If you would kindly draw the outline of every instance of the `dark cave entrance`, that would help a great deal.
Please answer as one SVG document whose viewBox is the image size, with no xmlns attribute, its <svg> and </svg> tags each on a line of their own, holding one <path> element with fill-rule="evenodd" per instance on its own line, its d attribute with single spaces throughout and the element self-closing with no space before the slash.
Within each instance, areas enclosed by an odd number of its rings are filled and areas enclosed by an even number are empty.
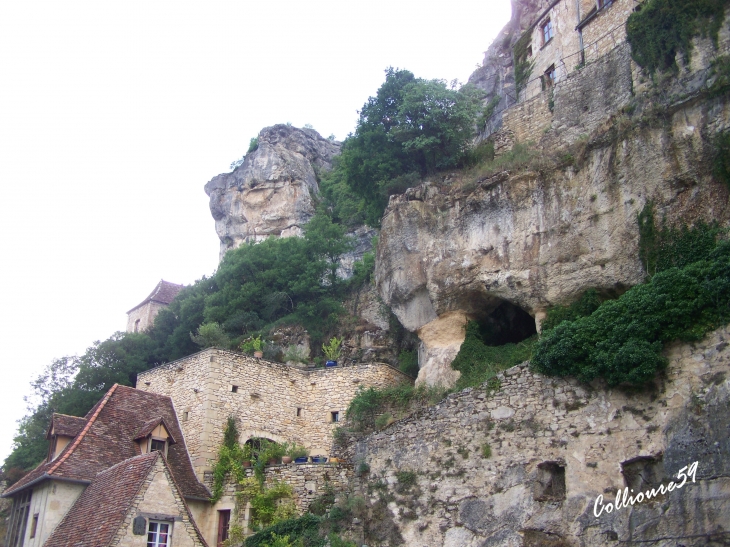
<svg viewBox="0 0 730 547">
<path fill-rule="evenodd" d="M 479 330 L 483 343 L 489 346 L 499 346 L 511 343 L 517 344 L 537 334 L 535 319 L 523 309 L 506 301 L 502 301 L 490 314 L 481 317 L 477 315 L 476 320 L 479 325 Z"/>
</svg>

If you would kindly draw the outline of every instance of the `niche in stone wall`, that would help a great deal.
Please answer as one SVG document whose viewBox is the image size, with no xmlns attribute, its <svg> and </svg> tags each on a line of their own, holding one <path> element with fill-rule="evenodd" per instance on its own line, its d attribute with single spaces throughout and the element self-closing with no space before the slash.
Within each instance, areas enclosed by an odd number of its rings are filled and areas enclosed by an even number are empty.
<svg viewBox="0 0 730 547">
<path fill-rule="evenodd" d="M 561 461 L 549 461 L 538 464 L 536 479 L 534 485 L 534 499 L 537 501 L 557 501 L 564 500 L 566 496 L 565 475 L 565 463 Z"/>
<path fill-rule="evenodd" d="M 625 485 L 635 492 L 643 492 L 649 489 L 658 487 L 665 480 L 665 473 L 661 454 L 654 456 L 643 456 L 630 459 L 621 463 L 622 473 L 624 477 Z"/>
</svg>

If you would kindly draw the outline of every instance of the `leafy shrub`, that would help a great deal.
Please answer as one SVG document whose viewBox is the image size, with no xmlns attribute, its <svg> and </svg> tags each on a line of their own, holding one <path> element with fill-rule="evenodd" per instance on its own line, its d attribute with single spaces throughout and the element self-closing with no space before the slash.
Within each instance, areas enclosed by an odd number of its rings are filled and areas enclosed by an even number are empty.
<svg viewBox="0 0 730 547">
<path fill-rule="evenodd" d="M 396 478 L 400 487 L 407 488 L 415 485 L 417 479 L 417 475 L 414 471 L 405 470 L 396 472 Z"/>
<path fill-rule="evenodd" d="M 481 454 L 483 458 L 487 459 L 491 458 L 492 454 L 491 445 L 490 447 L 489 443 L 484 443 L 481 448 Z"/>
<path fill-rule="evenodd" d="M 379 389 L 372 387 L 365 389 L 360 387 L 350 403 L 346 415 L 355 430 L 362 431 L 375 429 L 378 416 L 386 413 L 397 414 L 405 413 L 411 408 L 434 404 L 443 398 L 447 392 L 439 386 L 426 386 L 422 384 L 417 387 L 408 384 Z"/>
<path fill-rule="evenodd" d="M 723 23 L 726 0 L 647 0 L 638 10 L 630 15 L 626 23 L 627 39 L 631 45 L 632 57 L 638 64 L 652 72 L 669 69 L 677 70 L 676 59 L 677 53 L 681 53 L 686 64 L 691 59 L 692 39 L 697 35 L 710 36 L 717 45 L 719 31 Z"/>
<path fill-rule="evenodd" d="M 416 379 L 419 370 L 418 363 L 418 355 L 416 350 L 412 350 L 410 351 L 403 351 L 399 353 L 398 360 L 398 367 L 400 371 Z"/>
<path fill-rule="evenodd" d="M 300 517 L 281 521 L 254 534 L 246 539 L 244 543 L 245 547 L 264 547 L 273 540 L 275 536 L 288 536 L 293 540 L 296 538 L 305 538 L 304 545 L 307 547 L 321 546 L 324 542 L 320 542 L 318 531 L 321 519 L 313 514 L 306 513 Z"/>
<path fill-rule="evenodd" d="M 678 339 L 687 341 L 700 339 L 705 333 L 730 320 L 730 243 L 722 240 L 705 260 L 700 260 L 680 268 L 670 267 L 654 275 L 647 283 L 633 287 L 618 299 L 605 302 L 589 316 L 562 322 L 542 337 L 537 346 L 532 361 L 534 369 L 548 375 L 571 375 L 587 382 L 600 377 L 612 386 L 624 383 L 639 385 L 652 379 L 656 372 L 665 368 L 666 360 L 661 354 L 663 344 Z"/>
<path fill-rule="evenodd" d="M 247 154 L 251 153 L 257 150 L 258 148 L 258 137 L 255 137 L 250 139 L 249 148 L 248 146 Z"/>
<path fill-rule="evenodd" d="M 542 332 L 544 333 L 550 330 L 565 320 L 572 321 L 580 317 L 589 315 L 598 308 L 603 300 L 595 289 L 589 289 L 580 296 L 577 301 L 567 306 L 555 306 L 548 309 L 545 318 L 542 323 Z"/>
<path fill-rule="evenodd" d="M 230 345 L 230 339 L 227 334 L 218 322 L 208 322 L 210 323 L 205 323 L 198 327 L 196 335 L 190 333 L 191 340 L 203 348 L 213 347 L 226 348 Z"/>
</svg>

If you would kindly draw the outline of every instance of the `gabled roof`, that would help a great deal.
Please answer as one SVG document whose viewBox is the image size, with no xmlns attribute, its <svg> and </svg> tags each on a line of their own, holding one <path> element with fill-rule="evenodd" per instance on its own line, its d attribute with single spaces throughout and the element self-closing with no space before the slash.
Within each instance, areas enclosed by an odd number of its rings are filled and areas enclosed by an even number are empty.
<svg viewBox="0 0 730 547">
<path fill-rule="evenodd" d="M 140 307 L 150 302 L 155 302 L 167 305 L 170 304 L 177 295 L 184 287 L 184 285 L 179 285 L 168 282 L 164 280 L 160 280 L 160 281 L 147 298 L 126 313 L 130 313 Z"/>
<path fill-rule="evenodd" d="M 169 433 L 177 442 L 168 447 L 167 460 L 176 481 L 185 497 L 199 499 L 208 499 L 211 493 L 195 476 L 172 402 L 168 397 L 115 384 L 99 402 L 86 414 L 84 427 L 64 449 L 55 460 L 43 463 L 5 491 L 2 496 L 6 497 L 45 479 L 63 480 L 86 483 L 91 482 L 97 474 L 124 460 L 139 455 L 139 447 L 133 439 L 144 425 L 161 417 Z"/>
<path fill-rule="evenodd" d="M 86 424 L 86 419 L 79 417 L 56 413 L 54 413 L 52 417 L 50 425 L 46 435 L 46 439 L 51 439 L 51 432 L 57 435 L 72 437 L 74 437 L 80 433 Z"/>
<path fill-rule="evenodd" d="M 129 514 L 136 496 L 140 493 L 158 460 L 171 472 L 163 455 L 156 451 L 125 460 L 113 466 L 96 476 L 91 484 L 81 495 L 45 543 L 43 547 L 104 547 L 110 544 L 120 530 Z M 201 543 L 206 546 L 204 538 L 195 524 L 186 503 L 184 509 Z M 173 478 L 171 488 L 179 490 Z"/>
<path fill-rule="evenodd" d="M 162 417 L 157 417 L 147 422 L 139 429 L 134 437 L 134 440 L 137 441 L 142 439 L 148 436 L 161 424 L 169 434 L 168 440 L 170 445 L 175 444 L 176 442 L 169 428 Z"/>
</svg>

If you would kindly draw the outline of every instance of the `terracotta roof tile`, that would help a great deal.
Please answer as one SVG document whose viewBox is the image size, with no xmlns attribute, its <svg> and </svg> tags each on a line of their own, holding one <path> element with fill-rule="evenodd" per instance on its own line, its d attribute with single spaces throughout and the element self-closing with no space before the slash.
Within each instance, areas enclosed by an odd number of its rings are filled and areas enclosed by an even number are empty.
<svg viewBox="0 0 730 547">
<path fill-rule="evenodd" d="M 172 302 L 177 295 L 184 287 L 184 285 L 179 285 L 168 282 L 164 280 L 160 280 L 160 281 L 150 294 L 140 303 L 128 311 L 128 313 L 150 302 L 156 302 L 164 304 L 168 304 Z"/>
<path fill-rule="evenodd" d="M 109 545 L 123 524 L 131 509 L 136 496 L 140 491 L 158 459 L 170 470 L 169 466 L 160 452 L 153 452 L 125 460 L 100 473 L 78 499 L 44 545 L 46 547 L 103 547 Z M 190 513 L 189 509 L 185 503 L 185 511 L 201 543 L 206 544 Z M 180 491 L 173 478 L 171 486 Z"/>
<path fill-rule="evenodd" d="M 51 424 L 45 438 L 50 439 L 52 430 L 55 434 L 65 436 L 74 437 L 80 433 L 86 423 L 86 419 L 79 417 L 56 413 L 54 413 L 52 417 Z"/>
<path fill-rule="evenodd" d="M 169 433 L 178 442 L 168 446 L 167 461 L 177 484 L 185 497 L 208 499 L 211 493 L 195 476 L 172 402 L 169 397 L 139 390 L 125 386 L 115 385 L 87 414 L 84 428 L 53 462 L 44 462 L 4 492 L 3 497 L 13 494 L 35 482 L 48 478 L 55 478 L 85 482 L 92 481 L 97 474 L 122 461 L 139 454 L 139 448 L 134 438 L 144 425 L 161 417 Z"/>
<path fill-rule="evenodd" d="M 44 547 L 101 547 L 109 544 L 122 524 L 136 496 L 160 454 L 158 451 L 123 461 L 99 474 L 81 495 L 46 542 Z"/>
</svg>

